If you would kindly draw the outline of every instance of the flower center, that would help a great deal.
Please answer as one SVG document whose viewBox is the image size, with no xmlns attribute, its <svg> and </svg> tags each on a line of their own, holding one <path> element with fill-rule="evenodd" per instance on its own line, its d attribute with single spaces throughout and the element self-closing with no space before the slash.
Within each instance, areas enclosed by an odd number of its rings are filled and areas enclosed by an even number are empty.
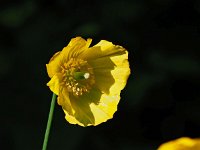
<svg viewBox="0 0 200 150">
<path fill-rule="evenodd" d="M 67 90 L 75 96 L 79 96 L 84 94 L 85 92 L 89 92 L 89 90 L 93 87 L 91 86 L 95 83 L 93 70 L 91 66 L 85 61 L 81 59 L 78 59 L 72 58 L 67 62 L 62 65 L 64 66 L 61 66 L 63 77 L 63 83 L 65 87 L 66 85 Z"/>
</svg>

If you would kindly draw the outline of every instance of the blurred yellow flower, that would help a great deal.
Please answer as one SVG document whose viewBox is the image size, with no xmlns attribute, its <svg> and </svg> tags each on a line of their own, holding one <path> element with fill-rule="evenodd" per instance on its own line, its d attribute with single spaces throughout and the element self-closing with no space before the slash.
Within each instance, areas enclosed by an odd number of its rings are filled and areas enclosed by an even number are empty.
<svg viewBox="0 0 200 150">
<path fill-rule="evenodd" d="M 47 84 L 52 92 L 58 95 L 58 104 L 62 106 L 67 121 L 72 124 L 77 124 L 83 126 L 97 125 L 108 120 L 112 118 L 117 108 L 120 98 L 120 92 L 125 86 L 130 73 L 130 70 L 128 60 L 128 51 L 121 46 L 115 45 L 108 41 L 102 40 L 97 44 L 92 47 L 89 47 L 93 39 L 87 39 L 87 41 L 80 37 L 75 38 L 71 39 L 70 43 L 60 51 L 55 54 L 50 60 L 48 64 L 46 65 L 48 74 L 51 79 Z"/>
<path fill-rule="evenodd" d="M 187 137 L 183 137 L 178 139 L 162 144 L 158 149 L 159 150 L 200 150 L 200 138 L 194 139 L 192 139 Z"/>
</svg>

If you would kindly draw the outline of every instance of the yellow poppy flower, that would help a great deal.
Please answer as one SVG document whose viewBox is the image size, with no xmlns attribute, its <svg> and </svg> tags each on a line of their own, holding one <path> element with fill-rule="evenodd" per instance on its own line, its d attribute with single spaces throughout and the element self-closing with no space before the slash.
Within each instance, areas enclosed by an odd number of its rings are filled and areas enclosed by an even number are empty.
<svg viewBox="0 0 200 150">
<path fill-rule="evenodd" d="M 108 41 L 102 40 L 97 44 L 92 47 L 89 47 L 93 39 L 87 39 L 87 41 L 79 36 L 75 38 L 71 39 L 70 43 L 61 51 L 56 53 L 50 60 L 48 64 L 46 65 L 48 74 L 51 79 L 47 84 L 52 92 L 58 95 L 58 104 L 62 106 L 67 121 L 72 124 L 77 124 L 83 126 L 97 125 L 108 120 L 112 118 L 117 108 L 120 98 L 120 94 L 121 90 L 125 87 L 130 71 L 128 60 L 128 51 L 121 46 L 115 45 Z"/>
<path fill-rule="evenodd" d="M 162 144 L 158 149 L 159 150 L 200 150 L 200 138 L 194 139 L 192 139 L 187 137 L 183 137 L 178 139 Z"/>
</svg>

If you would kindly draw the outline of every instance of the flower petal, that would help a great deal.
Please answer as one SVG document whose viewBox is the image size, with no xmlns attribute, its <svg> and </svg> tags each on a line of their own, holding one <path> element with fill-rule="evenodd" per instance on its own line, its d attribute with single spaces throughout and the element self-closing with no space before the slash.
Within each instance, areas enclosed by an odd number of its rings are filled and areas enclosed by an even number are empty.
<svg viewBox="0 0 200 150">
<path fill-rule="evenodd" d="M 99 124 L 108 120 L 109 119 L 113 118 L 114 113 L 117 111 L 117 106 L 119 102 L 120 98 L 120 96 L 118 95 L 110 95 L 102 94 L 101 99 L 100 98 L 99 103 L 92 103 L 90 104 L 90 108 L 92 112 L 95 117 L 95 123 L 92 125 L 96 125 L 95 126 Z"/>
<path fill-rule="evenodd" d="M 62 106 L 63 110 L 68 112 L 68 114 L 72 115 L 73 113 L 72 107 L 71 104 L 69 97 L 69 94 L 66 88 L 60 88 L 59 95 L 57 101 L 58 99 L 58 104 Z"/>
<path fill-rule="evenodd" d="M 126 50 L 122 47 L 118 45 L 115 45 L 111 42 L 109 42 L 105 40 L 101 40 L 100 42 L 92 47 L 87 49 L 82 53 L 79 56 L 79 58 L 86 60 L 96 59 L 98 58 L 107 56 L 117 54 L 117 53 L 125 51 Z"/>
<path fill-rule="evenodd" d="M 65 115 L 66 120 L 72 124 L 78 124 L 82 126 L 88 126 L 93 125 L 95 126 L 112 118 L 114 113 L 117 109 L 117 105 L 119 101 L 120 97 L 119 95 L 112 96 L 100 93 L 102 92 L 96 89 L 93 89 L 91 92 L 84 95 L 80 97 L 70 97 L 71 102 L 74 113 L 73 115 L 70 115 L 69 112 L 64 110 L 66 117 Z"/>
<path fill-rule="evenodd" d="M 130 70 L 128 60 L 128 52 L 126 51 L 125 50 L 124 54 L 115 55 L 108 57 L 103 57 L 89 62 L 93 69 L 95 76 L 95 82 L 97 87 L 102 91 L 107 94 L 115 95 L 120 93 L 120 92 L 125 86 L 128 78 L 130 74 Z"/>
<path fill-rule="evenodd" d="M 86 126 L 91 125 L 95 123 L 94 116 L 89 107 L 90 103 L 98 103 L 96 102 L 100 99 L 101 93 L 99 90 L 97 90 L 94 89 L 89 92 L 91 93 L 86 93 L 83 95 L 79 97 L 76 97 L 72 95 L 70 95 L 70 98 L 73 110 L 74 110 L 74 114 L 72 115 L 65 111 L 66 116 L 66 120 L 73 124 L 78 124 L 82 126 Z"/>
<path fill-rule="evenodd" d="M 89 47 L 92 41 L 92 39 L 87 39 L 87 41 L 84 39 L 80 37 L 78 37 L 71 39 L 71 40 L 67 46 L 63 48 L 62 52 L 62 56 L 65 61 L 67 61 L 71 58 L 77 58 L 83 51 Z"/>
<path fill-rule="evenodd" d="M 62 79 L 61 80 L 61 75 L 57 74 L 56 75 L 55 74 L 47 84 L 48 87 L 49 85 L 50 90 L 57 95 L 59 95 L 59 91 L 61 86 L 60 84 Z"/>
<path fill-rule="evenodd" d="M 181 137 L 181 138 L 171 141 L 168 142 L 161 145 L 158 149 L 159 150 L 199 150 L 200 148 L 200 140 L 199 138 L 195 139 L 193 139 L 186 137 Z"/>
<path fill-rule="evenodd" d="M 115 82 L 111 88 L 110 89 L 110 93 L 115 94 L 116 94 L 123 89 L 124 89 L 125 86 L 127 82 L 128 78 L 130 74 L 130 71 L 128 59 L 128 52 L 126 51 L 127 52 L 123 55 L 118 55 L 111 57 L 111 59 L 114 63 L 116 66 L 111 72 L 112 75 L 115 81 Z"/>
<path fill-rule="evenodd" d="M 53 56 L 50 60 L 48 64 L 46 64 L 47 72 L 50 78 L 52 78 L 55 74 L 59 72 L 60 70 L 61 61 L 60 52 L 58 52 L 53 55 Z"/>
</svg>

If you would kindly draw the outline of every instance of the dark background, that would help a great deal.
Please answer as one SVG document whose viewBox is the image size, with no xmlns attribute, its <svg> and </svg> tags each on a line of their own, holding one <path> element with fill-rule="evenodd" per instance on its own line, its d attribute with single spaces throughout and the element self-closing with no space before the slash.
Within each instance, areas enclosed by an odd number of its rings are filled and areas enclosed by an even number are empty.
<svg viewBox="0 0 200 150">
<path fill-rule="evenodd" d="M 198 52 L 200 48 L 200 0 L 107 0 L 97 1 L 91 0 L 87 1 L 75 0 L 22 0 L 18 1 L 4 0 L 0 0 L 0 7 L 0 107 L 0 149 L 13 150 L 34 150 L 41 149 L 45 130 L 52 93 L 45 84 L 49 81 L 45 65 L 55 52 L 59 51 L 69 42 L 72 37 L 81 36 L 85 38 L 92 38 L 95 45 L 99 40 L 104 39 L 123 46 L 129 51 L 129 59 L 132 72 L 127 85 L 121 94 L 122 98 L 113 119 L 96 127 L 88 127 L 84 128 L 76 125 L 72 125 L 65 121 L 63 112 L 60 106 L 56 105 L 52 128 L 50 137 L 48 150 L 77 150 L 81 149 L 94 150 L 154 150 L 162 143 L 183 136 L 196 137 L 200 137 L 200 62 Z"/>
</svg>

